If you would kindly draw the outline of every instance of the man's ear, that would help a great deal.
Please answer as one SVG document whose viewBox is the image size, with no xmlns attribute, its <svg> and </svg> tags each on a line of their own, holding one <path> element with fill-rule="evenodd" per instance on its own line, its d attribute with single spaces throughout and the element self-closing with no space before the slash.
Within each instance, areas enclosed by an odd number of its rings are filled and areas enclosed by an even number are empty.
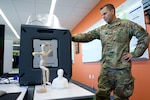
<svg viewBox="0 0 150 100">
<path fill-rule="evenodd" d="M 113 9 L 111 9 L 111 11 L 114 15 L 115 14 L 115 10 Z"/>
</svg>

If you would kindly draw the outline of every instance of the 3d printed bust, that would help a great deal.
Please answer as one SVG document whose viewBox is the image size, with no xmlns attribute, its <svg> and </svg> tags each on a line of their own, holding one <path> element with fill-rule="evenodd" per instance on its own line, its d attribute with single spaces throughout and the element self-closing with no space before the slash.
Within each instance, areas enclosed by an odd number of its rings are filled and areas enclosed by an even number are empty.
<svg viewBox="0 0 150 100">
<path fill-rule="evenodd" d="M 52 48 L 50 43 L 44 43 L 46 44 L 42 44 L 41 47 L 41 52 L 33 52 L 32 54 L 33 56 L 38 55 L 40 55 L 41 60 L 40 61 L 40 68 L 42 69 L 43 83 L 43 88 L 37 91 L 37 92 L 41 93 L 46 92 L 46 87 L 45 89 L 46 84 L 50 85 L 51 83 L 49 81 L 49 70 L 50 69 L 46 68 L 46 57 L 52 52 Z M 49 49 L 46 53 L 46 46 L 50 47 L 49 48 Z"/>
<path fill-rule="evenodd" d="M 63 69 L 59 69 L 57 72 L 58 77 L 55 78 L 52 82 L 52 88 L 59 89 L 67 88 L 68 86 L 68 81 L 64 76 L 63 78 L 63 73 L 64 73 Z"/>
</svg>

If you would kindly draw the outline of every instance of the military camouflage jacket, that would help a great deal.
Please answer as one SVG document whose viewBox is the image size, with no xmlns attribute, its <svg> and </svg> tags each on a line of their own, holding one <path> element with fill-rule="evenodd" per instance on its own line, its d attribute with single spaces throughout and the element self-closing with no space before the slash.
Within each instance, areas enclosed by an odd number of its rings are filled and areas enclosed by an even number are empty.
<svg viewBox="0 0 150 100">
<path fill-rule="evenodd" d="M 72 36 L 72 41 L 77 42 L 87 42 L 97 39 L 101 40 L 102 46 L 102 52 L 101 67 L 108 67 L 120 69 L 120 68 L 131 67 L 131 62 L 126 60 L 122 59 L 123 53 L 128 52 L 130 51 L 129 44 L 130 46 L 130 41 L 133 35 L 134 36 L 138 39 L 138 41 L 135 49 L 132 53 L 133 57 L 138 57 L 142 55 L 145 51 L 147 49 L 149 42 L 149 38 L 150 40 L 148 33 L 140 26 L 128 20 L 125 20 L 117 19 L 117 21 L 113 22 L 114 23 L 104 25 L 95 29 L 84 34 L 76 34 Z"/>
</svg>

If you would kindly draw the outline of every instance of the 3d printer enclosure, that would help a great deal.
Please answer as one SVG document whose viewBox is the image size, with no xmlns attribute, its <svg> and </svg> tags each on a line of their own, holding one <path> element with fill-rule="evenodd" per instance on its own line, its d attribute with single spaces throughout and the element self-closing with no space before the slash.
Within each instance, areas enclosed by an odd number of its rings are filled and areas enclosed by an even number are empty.
<svg viewBox="0 0 150 100">
<path fill-rule="evenodd" d="M 33 41 L 34 39 L 47 40 L 52 40 L 54 39 L 58 41 L 57 55 L 58 61 L 58 66 L 56 67 L 47 66 L 48 69 L 49 67 L 50 77 L 50 81 L 51 83 L 53 79 L 57 77 L 57 70 L 61 68 L 64 70 L 64 77 L 68 79 L 68 82 L 71 78 L 72 74 L 72 69 L 71 44 L 71 35 L 69 30 L 65 29 L 53 29 L 49 27 L 45 26 L 29 25 L 23 25 L 25 24 L 21 25 L 21 35 L 20 46 L 20 50 L 19 69 L 19 84 L 22 85 L 26 86 L 27 85 L 33 85 L 42 84 L 43 80 L 42 79 L 42 70 L 39 68 L 33 68 L 33 57 L 32 52 L 34 51 L 33 48 Z"/>
</svg>

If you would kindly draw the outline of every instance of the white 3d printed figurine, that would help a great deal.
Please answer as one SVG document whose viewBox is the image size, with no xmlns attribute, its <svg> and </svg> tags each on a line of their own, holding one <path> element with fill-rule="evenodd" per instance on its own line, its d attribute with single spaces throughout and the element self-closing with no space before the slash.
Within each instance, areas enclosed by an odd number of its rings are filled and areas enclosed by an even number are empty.
<svg viewBox="0 0 150 100">
<path fill-rule="evenodd" d="M 61 89 L 69 87 L 68 86 L 68 80 L 64 77 L 63 76 L 64 72 L 63 69 L 59 69 L 57 72 L 58 77 L 55 78 L 52 82 L 52 88 L 57 89 Z"/>
<path fill-rule="evenodd" d="M 43 83 L 43 88 L 39 89 L 41 90 L 37 90 L 37 92 L 42 93 L 43 93 L 47 91 L 45 87 L 47 83 L 48 85 L 52 84 L 49 82 L 49 70 L 50 69 L 46 68 L 46 58 L 52 51 L 52 49 L 51 44 L 46 43 L 41 45 L 41 50 L 43 51 L 39 52 L 33 52 L 32 54 L 33 56 L 38 55 L 40 55 L 40 60 L 41 58 L 40 63 L 40 68 L 42 69 Z M 49 48 L 49 49 L 46 53 L 46 46 L 50 47 Z"/>
</svg>

